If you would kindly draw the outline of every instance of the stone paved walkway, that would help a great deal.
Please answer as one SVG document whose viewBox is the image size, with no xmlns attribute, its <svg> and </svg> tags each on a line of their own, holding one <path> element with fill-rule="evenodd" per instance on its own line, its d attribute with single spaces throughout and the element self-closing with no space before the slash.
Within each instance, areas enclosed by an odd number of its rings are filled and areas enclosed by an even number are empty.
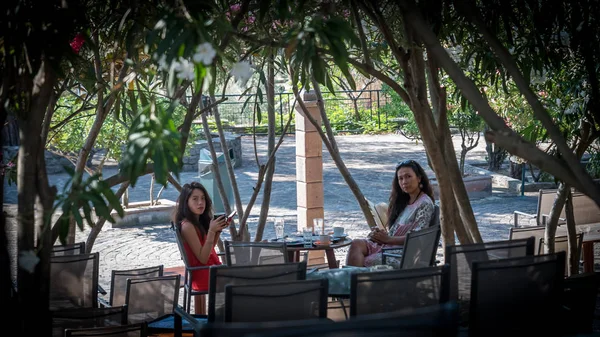
<svg viewBox="0 0 600 337">
<path fill-rule="evenodd" d="M 337 136 L 339 150 L 346 165 L 366 197 L 375 202 L 387 201 L 396 162 L 413 158 L 426 165 L 425 153 L 422 146 L 399 135 L 363 136 Z M 162 264 L 166 267 L 181 265 L 180 255 L 168 224 L 122 228 L 113 228 L 107 223 L 93 245 L 93 251 L 100 252 L 100 284 L 109 290 L 110 271 L 114 269 L 125 269 Z M 323 146 L 325 219 L 327 227 L 343 226 L 352 238 L 362 237 L 369 232 L 356 200 L 326 150 Z M 511 194 L 495 188 L 492 197 L 471 201 L 484 241 L 507 238 L 509 228 L 512 223 L 513 209 L 533 213 L 536 208 L 536 193 L 528 193 L 524 196 Z M 285 217 L 286 233 L 296 232 L 295 140 L 294 136 L 287 136 L 277 154 L 277 164 L 273 184 L 269 216 Z M 242 137 L 243 165 L 235 170 L 237 181 L 245 207 L 257 178 L 252 137 Z M 130 190 L 130 201 L 148 200 L 150 178 L 142 177 L 138 186 Z M 485 157 L 484 143 L 468 154 L 467 162 L 482 162 Z M 260 195 L 251 213 L 249 222 L 252 234 L 255 229 L 262 199 Z M 259 150 L 259 159 L 265 161 L 266 139 L 257 139 Z M 16 193 L 10 191 L 15 188 L 6 186 L 5 203 L 15 203 Z M 169 187 L 163 193 L 162 198 L 175 200 L 178 194 L 176 189 Z M 185 172 L 180 177 L 182 182 L 189 182 L 197 178 L 197 172 Z M 66 175 L 54 175 L 49 178 L 59 187 Z M 344 264 L 346 249 L 336 250 L 337 258 Z M 77 233 L 77 241 L 85 241 L 89 229 Z M 106 168 L 103 175 L 108 176 L 116 172 L 116 168 Z M 266 237 L 274 235 L 271 222 L 266 229 Z"/>
</svg>

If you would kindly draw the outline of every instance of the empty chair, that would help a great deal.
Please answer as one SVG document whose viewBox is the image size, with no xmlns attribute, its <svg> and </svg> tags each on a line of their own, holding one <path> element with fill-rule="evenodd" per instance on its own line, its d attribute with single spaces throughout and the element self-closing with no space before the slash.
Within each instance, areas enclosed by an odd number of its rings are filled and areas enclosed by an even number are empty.
<svg viewBox="0 0 600 337">
<path fill-rule="evenodd" d="M 226 262 L 228 266 L 239 265 L 252 265 L 275 264 L 287 263 L 289 261 L 286 243 L 284 242 L 271 242 L 267 243 L 259 242 L 241 242 L 225 241 L 225 250 Z"/>
<path fill-rule="evenodd" d="M 250 324 L 232 323 L 228 326 L 205 326 L 201 331 L 203 337 L 215 337 L 226 336 L 230 337 L 249 336 L 253 332 L 257 335 L 265 337 L 361 337 L 365 336 L 372 337 L 388 336 L 392 337 L 425 336 L 450 337 L 458 335 L 458 305 L 452 302 L 412 310 L 359 316 L 347 321 L 330 323 L 322 322 L 308 322 L 304 325 L 292 326 L 293 322 L 286 322 L 274 327 L 266 324 Z M 245 328 L 245 334 L 239 332 Z"/>
<path fill-rule="evenodd" d="M 435 265 L 436 256 L 440 240 L 441 232 L 440 226 L 435 226 L 407 233 L 402 250 L 402 254 L 396 254 L 383 252 L 382 262 L 386 265 L 387 257 L 393 257 L 401 259 L 398 266 L 401 269 L 406 269 L 427 267 Z"/>
<path fill-rule="evenodd" d="M 530 237 L 526 239 L 494 241 L 490 242 L 475 244 L 452 245 L 446 247 L 445 263 L 450 265 L 450 300 L 458 303 L 461 309 L 461 320 L 466 321 L 468 317 L 469 304 L 471 291 L 471 277 L 472 263 L 476 261 L 485 261 L 533 255 L 534 253 L 534 238 Z"/>
<path fill-rule="evenodd" d="M 178 304 L 180 281 L 180 274 L 147 278 L 127 279 L 126 296 L 126 303 L 128 307 L 128 323 L 150 322 L 167 315 L 172 315 L 174 307 Z"/>
<path fill-rule="evenodd" d="M 508 239 L 511 240 L 520 239 L 524 239 L 534 236 L 535 240 L 536 247 L 540 240 L 540 239 L 544 237 L 545 233 L 545 226 L 530 226 L 528 227 L 511 227 L 509 230 L 509 235 Z M 535 253 L 537 254 L 537 249 Z"/>
<path fill-rule="evenodd" d="M 225 290 L 225 322 L 257 322 L 299 320 L 326 318 L 327 310 L 328 283 L 326 279 L 308 280 L 265 283 L 251 285 L 226 285 Z"/>
<path fill-rule="evenodd" d="M 80 254 L 84 254 L 85 252 L 85 242 L 77 242 L 77 243 L 61 245 L 56 245 L 52 246 L 51 255 L 56 256 L 69 255 Z"/>
<path fill-rule="evenodd" d="M 449 297 L 449 265 L 441 266 L 379 272 L 356 273 L 351 276 L 350 311 L 351 316 L 388 312 L 425 307 L 447 302 Z"/>
<path fill-rule="evenodd" d="M 562 310 L 560 320 L 569 323 L 563 325 L 563 335 L 569 335 L 573 336 L 587 334 L 591 334 L 593 330 L 597 298 L 598 298 L 598 289 L 600 285 L 600 274 L 592 272 L 589 273 L 579 274 L 568 277 L 564 280 L 562 299 Z"/>
<path fill-rule="evenodd" d="M 63 337 L 65 329 L 73 329 L 98 327 L 124 325 L 127 324 L 127 305 L 122 306 L 99 308 L 72 308 L 55 310 L 51 311 L 53 331 L 53 337 Z"/>
<path fill-rule="evenodd" d="M 86 328 L 74 329 L 69 329 L 65 330 L 65 337 L 135 337 L 147 337 L 148 333 L 147 328 L 145 323 L 140 323 L 134 324 L 106 327 Z"/>
<path fill-rule="evenodd" d="M 99 253 L 54 256 L 50 257 L 50 280 L 49 285 L 50 305 L 50 309 L 53 310 L 64 308 L 90 307 L 94 308 L 98 307 L 97 295 L 98 291 L 99 265 Z"/>
<path fill-rule="evenodd" d="M 112 270 L 111 272 L 110 295 L 108 304 L 104 305 L 113 306 L 120 306 L 126 303 L 127 279 L 131 279 L 163 276 L 163 265 L 158 265 L 156 266 L 124 270 Z"/>
<path fill-rule="evenodd" d="M 559 327 L 566 322 L 559 318 L 563 288 L 565 252 L 560 252 L 555 254 L 528 256 L 489 261 L 473 261 L 471 294 L 468 325 L 469 336 L 551 336 L 558 335 Z"/>
<path fill-rule="evenodd" d="M 564 251 L 569 257 L 569 243 L 568 236 L 556 236 L 555 239 L 554 251 L 557 252 Z M 581 255 L 583 240 L 583 233 L 578 233 L 576 237 L 577 246 L 576 251 L 576 256 L 579 258 Z M 543 236 L 539 241 L 538 254 L 542 254 L 546 251 L 544 247 L 545 243 Z M 565 259 L 565 275 L 567 276 L 571 275 L 569 267 L 569 259 Z"/>
<path fill-rule="evenodd" d="M 208 322 L 224 321 L 225 295 L 225 285 L 248 285 L 269 282 L 278 282 L 304 280 L 306 277 L 306 261 L 297 263 L 275 264 L 251 266 L 211 266 L 209 273 L 209 293 Z"/>
<path fill-rule="evenodd" d="M 176 225 L 171 221 L 171 229 L 173 230 L 178 248 L 180 253 L 180 256 L 184 264 L 185 271 L 183 285 L 184 292 L 183 297 L 183 307 L 187 312 L 191 312 L 191 296 L 197 296 L 204 295 L 208 292 L 196 290 L 193 290 L 192 285 L 192 273 L 197 270 L 201 270 L 205 269 L 208 270 L 211 266 L 191 266 L 184 247 L 184 243 L 183 239 L 181 235 L 181 225 Z"/>
</svg>

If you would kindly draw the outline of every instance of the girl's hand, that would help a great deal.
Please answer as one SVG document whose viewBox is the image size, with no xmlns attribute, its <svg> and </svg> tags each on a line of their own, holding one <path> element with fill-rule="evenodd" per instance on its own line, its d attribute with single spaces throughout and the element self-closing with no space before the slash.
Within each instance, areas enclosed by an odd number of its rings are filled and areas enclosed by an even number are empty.
<svg viewBox="0 0 600 337">
<path fill-rule="evenodd" d="M 225 215 L 224 215 L 222 216 L 221 216 L 216 219 L 211 220 L 211 221 L 209 225 L 209 231 L 211 231 L 216 232 L 214 233 L 220 232 L 228 226 Z"/>
</svg>

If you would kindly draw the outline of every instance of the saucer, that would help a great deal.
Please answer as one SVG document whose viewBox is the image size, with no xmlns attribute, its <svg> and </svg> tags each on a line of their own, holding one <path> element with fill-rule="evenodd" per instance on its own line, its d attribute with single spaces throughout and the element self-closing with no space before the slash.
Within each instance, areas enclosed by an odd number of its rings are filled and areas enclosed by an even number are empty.
<svg viewBox="0 0 600 337">
<path fill-rule="evenodd" d="M 339 236 L 331 236 L 335 239 L 345 239 L 348 235 L 349 234 L 345 233 Z"/>
</svg>

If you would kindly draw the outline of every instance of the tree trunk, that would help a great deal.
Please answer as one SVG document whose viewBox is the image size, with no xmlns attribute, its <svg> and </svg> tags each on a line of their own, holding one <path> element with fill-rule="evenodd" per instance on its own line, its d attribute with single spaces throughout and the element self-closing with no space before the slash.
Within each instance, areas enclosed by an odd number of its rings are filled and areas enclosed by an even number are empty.
<svg viewBox="0 0 600 337">
<path fill-rule="evenodd" d="M 268 61 L 267 88 L 266 87 L 268 109 L 267 107 L 268 127 L 268 147 L 267 152 L 269 157 L 274 156 L 275 144 L 275 90 L 274 85 L 275 85 L 274 56 L 275 55 L 271 54 Z M 262 240 L 266 222 L 268 216 L 271 197 L 272 183 L 276 161 L 276 156 L 266 168 L 263 195 L 263 200 L 260 212 L 256 234 L 254 240 L 258 242 Z"/>
<path fill-rule="evenodd" d="M 575 221 L 574 217 L 572 197 L 571 188 L 567 189 L 566 212 L 568 239 L 568 244 L 567 265 L 569 269 L 569 276 L 575 275 L 579 273 L 579 258 L 577 240 L 577 234 Z"/>
<path fill-rule="evenodd" d="M 51 319 L 49 311 L 49 267 L 50 247 L 46 246 L 41 248 L 36 255 L 35 250 L 36 245 L 48 245 L 49 241 L 42 238 L 41 242 L 36 242 L 35 233 L 36 220 L 35 213 L 36 197 L 40 191 L 38 187 L 38 163 L 44 160 L 43 153 L 44 144 L 41 144 L 41 137 L 32 137 L 42 133 L 42 123 L 52 92 L 56 77 L 46 61 L 42 61 L 37 73 L 33 79 L 33 85 L 25 83 L 22 89 L 29 88 L 30 104 L 18 115 L 20 131 L 20 144 L 18 160 L 18 209 L 17 220 L 19 228 L 17 264 L 25 256 L 37 256 L 39 260 L 32 273 L 18 267 L 17 275 L 19 311 L 20 322 L 14 326 L 22 327 L 23 335 L 32 336 L 42 336 L 51 330 Z M 21 81 L 26 82 L 32 79 L 22 76 Z"/>
</svg>

